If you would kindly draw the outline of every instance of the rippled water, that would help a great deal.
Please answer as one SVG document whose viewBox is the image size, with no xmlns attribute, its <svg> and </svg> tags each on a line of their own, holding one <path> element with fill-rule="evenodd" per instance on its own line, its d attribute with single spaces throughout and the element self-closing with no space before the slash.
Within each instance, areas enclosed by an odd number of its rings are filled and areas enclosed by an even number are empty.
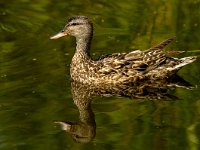
<svg viewBox="0 0 200 150">
<path fill-rule="evenodd" d="M 0 149 L 4 150 L 17 149 L 39 149 L 49 149 L 53 150 L 62 149 L 150 149 L 174 149 L 178 150 L 189 149 L 195 150 L 199 149 L 200 131 L 200 121 L 199 117 L 200 113 L 200 77 L 199 60 L 183 68 L 178 74 L 198 88 L 191 90 L 179 88 L 172 91 L 172 94 L 180 98 L 180 100 L 168 101 L 147 101 L 131 100 L 127 98 L 121 98 L 113 97 L 109 98 L 101 97 L 96 97 L 92 102 L 92 109 L 95 115 L 96 127 L 96 136 L 91 142 L 84 144 L 76 142 L 54 122 L 57 121 L 62 121 L 79 122 L 79 112 L 73 101 L 71 93 L 69 70 L 69 65 L 75 49 L 75 42 L 74 38 L 65 38 L 55 41 L 49 40 L 49 37 L 59 31 L 65 24 L 68 17 L 74 15 L 84 15 L 89 16 L 94 23 L 95 30 L 91 53 L 93 58 L 108 53 L 130 51 L 134 49 L 146 49 L 155 44 L 169 37 L 173 36 L 177 36 L 177 41 L 170 45 L 167 49 L 181 50 L 196 50 L 200 49 L 200 1 L 198 0 L 171 0 L 167 1 L 154 0 L 143 2 L 136 0 L 108 0 L 64 1 L 50 1 L 10 0 L 9 2 L 2 0 L 0 2 L 0 121 Z M 188 52 L 180 56 L 199 55 L 199 52 Z"/>
</svg>

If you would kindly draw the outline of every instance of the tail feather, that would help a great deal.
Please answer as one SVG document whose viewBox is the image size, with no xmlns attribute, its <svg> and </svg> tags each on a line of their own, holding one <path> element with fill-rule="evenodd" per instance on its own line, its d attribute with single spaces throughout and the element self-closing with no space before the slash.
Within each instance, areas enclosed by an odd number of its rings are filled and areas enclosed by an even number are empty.
<svg viewBox="0 0 200 150">
<path fill-rule="evenodd" d="M 179 61 L 181 63 L 177 63 L 177 65 L 170 67 L 169 67 L 166 69 L 170 71 L 174 70 L 178 70 L 182 68 L 184 66 L 193 62 L 197 59 L 197 56 L 192 56 L 188 57 L 180 58 Z"/>
<path fill-rule="evenodd" d="M 157 66 L 163 62 L 164 60 L 165 62 L 166 56 L 166 55 L 163 50 L 163 48 L 167 45 L 172 41 L 176 38 L 175 37 L 171 37 L 157 45 L 145 51 L 144 52 L 143 60 L 146 64 L 151 65 Z"/>
<path fill-rule="evenodd" d="M 153 47 L 148 50 L 151 50 L 162 49 L 176 38 L 174 37 L 170 37 L 172 38 L 169 38 L 166 40 Z"/>
</svg>

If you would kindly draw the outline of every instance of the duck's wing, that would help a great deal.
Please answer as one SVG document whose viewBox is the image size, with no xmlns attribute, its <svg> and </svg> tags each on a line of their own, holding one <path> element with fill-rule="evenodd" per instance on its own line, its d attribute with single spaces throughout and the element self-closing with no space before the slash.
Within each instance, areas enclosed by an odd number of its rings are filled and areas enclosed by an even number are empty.
<svg viewBox="0 0 200 150">
<path fill-rule="evenodd" d="M 145 69 L 142 68 L 144 63 L 143 62 L 142 55 L 143 57 L 143 52 L 139 50 L 138 50 L 127 53 L 115 53 L 111 55 L 107 55 L 109 56 L 103 58 L 98 61 L 99 71 L 101 73 L 105 74 L 118 73 L 123 74 L 127 74 L 127 72 L 140 70 Z"/>
<path fill-rule="evenodd" d="M 142 78 L 145 76 L 153 79 L 154 77 L 157 78 L 164 78 L 165 76 L 169 76 L 174 74 L 175 73 L 184 66 L 190 63 L 191 63 L 197 59 L 197 56 L 193 56 L 181 58 L 181 59 L 177 58 L 169 57 L 163 50 L 164 47 L 174 40 L 174 38 L 169 38 L 161 43 L 145 51 L 136 50 L 129 53 L 117 53 L 110 55 L 107 56 L 98 61 L 97 62 L 95 69 L 96 73 L 97 74 L 101 77 L 111 78 L 117 81 L 119 80 L 123 82 L 126 81 L 130 80 L 131 77 L 134 80 Z"/>
<path fill-rule="evenodd" d="M 153 47 L 145 51 L 144 50 L 144 54 L 143 59 L 144 63 L 148 65 L 148 68 L 144 71 L 146 72 L 150 71 L 154 69 L 164 62 L 167 58 L 167 56 L 165 52 L 164 53 L 163 48 L 175 39 L 175 37 L 172 37 L 168 39 Z"/>
<path fill-rule="evenodd" d="M 128 53 L 116 53 L 109 55 L 105 55 L 99 59 L 98 63 L 99 69 L 98 67 L 98 72 L 103 74 L 107 74 L 118 73 L 129 76 L 134 74 L 148 72 L 154 69 L 164 62 L 167 58 L 166 54 L 164 53 L 163 48 L 167 45 L 172 41 L 174 40 L 174 38 L 170 38 L 153 47 L 145 51 L 136 50 Z"/>
</svg>

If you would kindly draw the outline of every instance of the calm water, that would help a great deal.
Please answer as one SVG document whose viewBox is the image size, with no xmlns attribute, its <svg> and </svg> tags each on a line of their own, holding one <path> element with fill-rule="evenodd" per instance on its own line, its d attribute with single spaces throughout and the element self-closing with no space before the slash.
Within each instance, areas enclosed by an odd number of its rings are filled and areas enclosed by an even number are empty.
<svg viewBox="0 0 200 150">
<path fill-rule="evenodd" d="M 59 31 L 65 24 L 68 17 L 79 14 L 89 16 L 94 22 L 95 30 L 91 53 L 95 57 L 108 53 L 130 51 L 134 49 L 146 49 L 155 44 L 171 36 L 177 36 L 177 41 L 170 45 L 167 49 L 182 50 L 200 50 L 200 0 L 154 0 L 143 2 L 139 0 L 86 0 L 82 2 L 80 0 L 66 1 L 53 1 L 45 0 L 41 1 L 21 0 L 10 0 L 9 3 L 5 0 L 0 0 L 0 121 L 0 150 L 38 150 L 49 149 L 53 150 L 72 149 L 110 149 L 163 150 L 167 149 L 174 150 L 196 150 L 200 148 L 200 75 L 199 60 L 194 63 L 183 68 L 178 74 L 198 88 L 191 90 L 177 88 L 171 93 L 181 99 L 177 101 L 159 101 L 131 100 L 127 98 L 123 98 L 111 97 L 112 98 L 98 97 L 94 98 L 92 102 L 91 108 L 95 115 L 96 129 L 96 136 L 90 143 L 78 143 L 72 139 L 71 135 L 61 130 L 60 126 L 54 123 L 56 121 L 79 122 L 79 111 L 73 102 L 71 91 L 69 72 L 69 65 L 75 49 L 75 42 L 74 38 L 65 38 L 53 41 L 48 38 Z M 200 54 L 196 52 L 189 52 L 180 56 L 196 55 Z"/>
</svg>

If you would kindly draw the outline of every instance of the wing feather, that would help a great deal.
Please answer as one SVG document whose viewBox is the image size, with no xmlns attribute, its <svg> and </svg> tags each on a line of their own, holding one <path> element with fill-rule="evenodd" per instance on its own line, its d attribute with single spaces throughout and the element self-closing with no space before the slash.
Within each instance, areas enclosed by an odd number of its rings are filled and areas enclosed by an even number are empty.
<svg viewBox="0 0 200 150">
<path fill-rule="evenodd" d="M 106 74 L 111 74 L 115 72 L 125 74 L 129 76 L 129 75 L 140 72 L 146 72 L 151 71 L 151 70 L 156 68 L 157 67 L 165 61 L 167 57 L 163 50 L 163 48 L 176 38 L 172 37 L 149 49 L 145 51 L 136 50 L 128 53 L 116 53 L 109 55 L 104 55 L 98 62 L 101 64 L 99 69 L 99 73 Z"/>
</svg>

